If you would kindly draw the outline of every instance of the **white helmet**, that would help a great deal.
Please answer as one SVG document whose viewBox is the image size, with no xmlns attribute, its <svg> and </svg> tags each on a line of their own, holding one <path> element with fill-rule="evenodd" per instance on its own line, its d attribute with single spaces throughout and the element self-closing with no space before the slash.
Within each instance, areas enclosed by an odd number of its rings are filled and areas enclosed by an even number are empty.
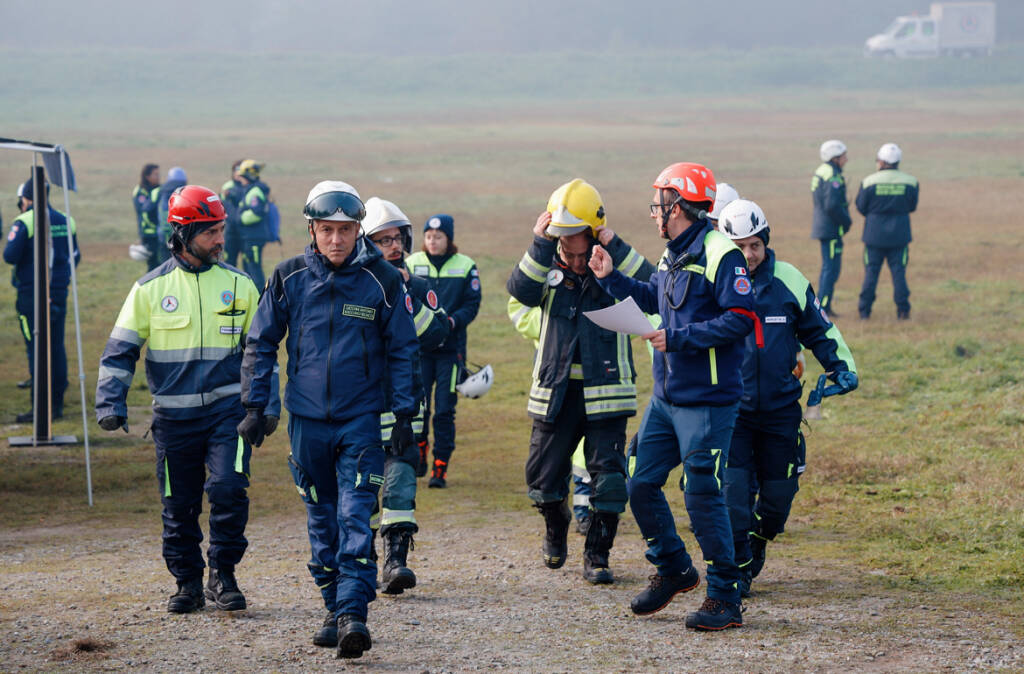
<svg viewBox="0 0 1024 674">
<path fill-rule="evenodd" d="M 886 143 L 880 147 L 877 153 L 877 159 L 891 165 L 897 165 L 901 160 L 902 152 L 898 145 L 894 143 Z"/>
<path fill-rule="evenodd" d="M 717 221 L 724 207 L 733 201 L 740 198 L 738 192 L 730 185 L 724 182 L 716 184 L 716 196 L 712 212 L 707 217 Z"/>
<path fill-rule="evenodd" d="M 138 243 L 129 245 L 129 257 L 133 260 L 141 262 L 146 262 L 151 255 L 150 251 L 145 245 Z"/>
<path fill-rule="evenodd" d="M 365 207 L 355 188 L 343 181 L 321 181 L 309 193 L 303 211 L 307 221 L 320 220 L 361 222 L 365 216 Z"/>
<path fill-rule="evenodd" d="M 841 141 L 836 139 L 831 139 L 824 142 L 820 147 L 819 153 L 822 162 L 827 162 L 846 153 L 847 149 L 846 145 Z"/>
<path fill-rule="evenodd" d="M 467 366 L 466 371 L 469 376 L 461 383 L 456 386 L 456 390 L 463 395 L 470 398 L 479 398 L 488 392 L 492 385 L 494 377 L 492 366 L 490 364 L 471 372 Z"/>
<path fill-rule="evenodd" d="M 743 199 L 737 199 L 723 209 L 718 222 L 718 229 L 729 238 L 735 240 L 744 239 L 764 231 L 766 242 L 769 229 L 768 223 L 762 210 L 755 202 Z"/>
<path fill-rule="evenodd" d="M 392 202 L 376 197 L 372 197 L 365 202 L 366 215 L 362 223 L 364 232 L 367 237 L 371 237 L 374 233 L 391 228 L 399 228 L 403 241 L 403 248 L 407 254 L 412 251 L 412 227 L 411 223 L 404 213 Z"/>
</svg>

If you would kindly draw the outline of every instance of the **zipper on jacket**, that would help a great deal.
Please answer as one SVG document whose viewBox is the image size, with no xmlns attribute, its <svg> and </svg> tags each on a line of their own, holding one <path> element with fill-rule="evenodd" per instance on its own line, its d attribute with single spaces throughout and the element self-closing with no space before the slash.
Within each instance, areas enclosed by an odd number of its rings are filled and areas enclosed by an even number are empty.
<svg viewBox="0 0 1024 674">
<path fill-rule="evenodd" d="M 199 277 L 199 272 L 195 272 L 198 300 L 199 311 L 200 343 L 200 351 L 199 356 L 201 362 L 203 357 L 204 335 L 203 320 L 202 297 L 201 287 Z M 201 390 L 200 393 L 201 405 L 205 407 L 205 395 Z"/>
<path fill-rule="evenodd" d="M 327 414 L 327 421 L 333 421 L 332 415 L 331 404 L 330 377 L 331 379 L 331 356 L 333 341 L 334 301 L 334 279 L 332 273 L 330 281 L 330 302 L 329 325 L 328 352 L 326 375 L 326 394 L 325 403 Z"/>
</svg>

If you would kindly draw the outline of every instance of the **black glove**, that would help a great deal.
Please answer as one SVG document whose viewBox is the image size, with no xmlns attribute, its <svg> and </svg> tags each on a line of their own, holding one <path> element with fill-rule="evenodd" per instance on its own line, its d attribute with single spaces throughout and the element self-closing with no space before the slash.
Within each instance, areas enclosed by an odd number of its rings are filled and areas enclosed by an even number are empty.
<svg viewBox="0 0 1024 674">
<path fill-rule="evenodd" d="M 274 433 L 278 425 L 279 421 L 279 417 L 269 415 L 264 417 L 264 432 L 265 436 L 269 436 Z"/>
<path fill-rule="evenodd" d="M 123 427 L 127 430 L 126 421 L 126 417 L 111 415 L 103 418 L 98 421 L 99 426 L 106 431 L 113 431 Z"/>
<path fill-rule="evenodd" d="M 416 448 L 416 444 L 412 424 L 412 417 L 396 415 L 396 419 L 391 436 L 391 448 L 390 455 L 397 457 L 401 457 L 412 448 Z"/>
<path fill-rule="evenodd" d="M 246 416 L 237 426 L 237 430 L 240 436 L 248 442 L 252 447 L 258 447 L 262 444 L 265 437 L 266 419 L 263 414 L 262 409 L 248 409 Z"/>
</svg>

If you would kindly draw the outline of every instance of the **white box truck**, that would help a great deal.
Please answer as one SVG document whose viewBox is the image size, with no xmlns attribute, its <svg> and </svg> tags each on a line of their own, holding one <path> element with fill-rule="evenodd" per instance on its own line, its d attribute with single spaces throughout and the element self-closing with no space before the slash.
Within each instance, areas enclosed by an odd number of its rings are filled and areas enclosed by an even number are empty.
<svg viewBox="0 0 1024 674">
<path fill-rule="evenodd" d="M 995 41 L 995 2 L 932 2 L 928 16 L 898 16 L 885 31 L 866 40 L 864 52 L 866 56 L 909 57 L 933 57 L 942 55 L 970 56 L 991 54 Z"/>
</svg>

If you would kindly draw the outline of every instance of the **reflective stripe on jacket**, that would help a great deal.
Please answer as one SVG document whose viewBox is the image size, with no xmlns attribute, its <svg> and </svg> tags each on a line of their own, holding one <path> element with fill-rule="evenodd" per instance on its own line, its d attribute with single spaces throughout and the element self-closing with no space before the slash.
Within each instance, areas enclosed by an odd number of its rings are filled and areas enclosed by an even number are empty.
<svg viewBox="0 0 1024 674">
<path fill-rule="evenodd" d="M 419 251 L 410 255 L 406 260 L 406 266 L 412 274 L 423 278 L 427 281 L 429 289 L 434 291 L 437 295 L 439 303 L 454 323 L 452 334 L 435 351 L 448 354 L 465 353 L 466 347 L 466 327 L 477 317 L 482 297 L 479 275 L 475 262 L 467 256 L 457 253 L 444 258 L 440 268 L 436 267 L 425 252 Z M 429 355 L 431 351 L 424 349 L 424 354 Z"/>
<path fill-rule="evenodd" d="M 909 214 L 916 210 L 919 193 L 919 184 L 915 177 L 895 169 L 885 169 L 867 176 L 860 186 L 856 200 L 857 210 L 866 217 L 862 239 L 867 246 L 885 248 L 895 248 L 907 245 L 912 239 Z"/>
<path fill-rule="evenodd" d="M 824 240 L 841 238 L 850 228 L 852 222 L 850 217 L 846 183 L 840 167 L 832 162 L 825 162 L 818 167 L 811 180 L 811 187 L 813 207 L 813 214 L 811 238 Z"/>
<path fill-rule="evenodd" d="M 801 345 L 810 349 L 827 372 L 856 371 L 854 359 L 837 326 L 831 322 L 821 307 L 810 283 L 797 268 L 788 263 L 776 260 L 774 251 L 768 248 L 766 256 L 753 273 L 755 310 L 764 327 L 764 349 L 757 349 L 753 334 L 747 335 L 743 366 L 744 393 L 740 401 L 740 408 L 749 411 L 770 411 L 786 407 L 801 398 L 802 384 L 792 373 Z"/>
<path fill-rule="evenodd" d="M 146 188 L 136 184 L 132 193 L 133 204 L 137 215 L 137 224 L 139 236 L 154 236 L 157 232 L 157 198 L 160 187 Z"/>
<path fill-rule="evenodd" d="M 619 300 L 632 296 L 643 312 L 660 314 L 666 334 L 667 352 L 655 351 L 653 367 L 654 395 L 670 404 L 681 406 L 729 405 L 738 401 L 743 391 L 741 368 L 744 349 L 743 338 L 754 328 L 753 297 L 745 259 L 734 243 L 705 220 L 699 220 L 670 242 L 657 270 L 646 283 L 633 279 L 616 270 L 599 283 Z"/>
<path fill-rule="evenodd" d="M 165 418 L 194 419 L 231 405 L 240 406 L 240 370 L 245 337 L 251 327 L 259 295 L 249 276 L 224 263 L 194 269 L 174 255 L 168 260 L 137 281 L 123 304 L 100 361 L 96 398 L 97 419 L 112 415 L 127 417 L 126 399 L 143 343 L 147 344 L 146 371 L 155 414 Z M 265 412 L 269 415 L 280 416 L 280 398 L 276 394 Z"/>
<path fill-rule="evenodd" d="M 540 307 L 533 381 L 526 411 L 533 418 L 552 422 L 559 414 L 570 379 L 582 379 L 586 415 L 590 419 L 595 419 L 635 415 L 637 406 L 634 365 L 629 335 L 613 332 L 599 327 L 584 316 L 583 312 L 605 308 L 615 303 L 614 298 L 601 288 L 590 272 L 581 278 L 556 258 L 557 241 L 535 236 L 533 243 L 507 281 L 507 290 L 524 308 Z M 654 270 L 653 266 L 631 247 L 616 236 L 607 247 L 615 266 L 631 277 L 646 280 Z M 521 316 L 513 316 L 513 320 L 527 319 L 528 308 Z"/>
</svg>

